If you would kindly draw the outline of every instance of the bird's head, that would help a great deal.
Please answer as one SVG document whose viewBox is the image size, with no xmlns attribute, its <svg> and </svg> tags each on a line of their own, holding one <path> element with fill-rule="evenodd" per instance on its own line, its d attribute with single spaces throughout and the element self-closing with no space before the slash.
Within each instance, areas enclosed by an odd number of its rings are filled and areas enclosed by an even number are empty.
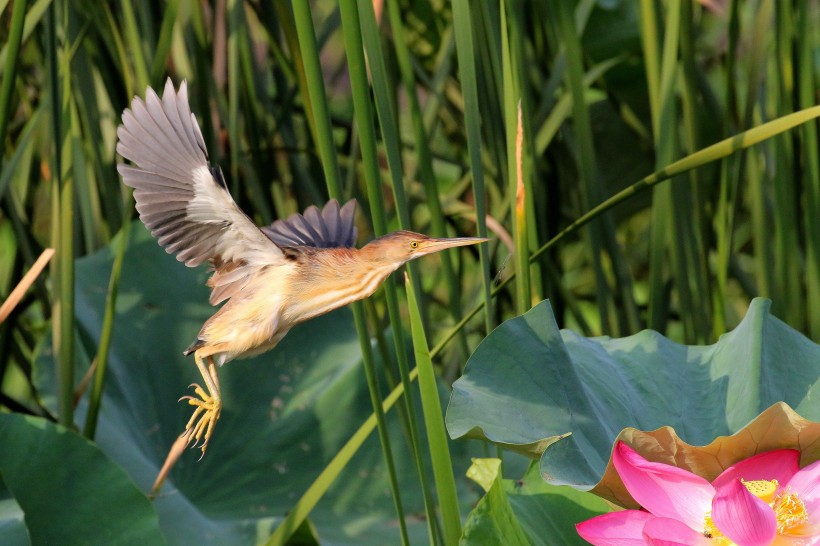
<svg viewBox="0 0 820 546">
<path fill-rule="evenodd" d="M 443 238 L 435 238 L 409 231 L 402 230 L 385 235 L 372 241 L 362 249 L 371 255 L 374 259 L 393 264 L 397 267 L 410 260 L 453 247 L 471 245 L 487 241 L 490 239 L 477 237 Z"/>
</svg>

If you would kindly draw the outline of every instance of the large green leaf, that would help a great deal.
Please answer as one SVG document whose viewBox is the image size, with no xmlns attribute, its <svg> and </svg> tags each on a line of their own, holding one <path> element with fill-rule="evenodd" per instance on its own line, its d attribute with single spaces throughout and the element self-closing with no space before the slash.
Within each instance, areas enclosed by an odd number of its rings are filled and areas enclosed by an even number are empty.
<svg viewBox="0 0 820 546">
<path fill-rule="evenodd" d="M 295 327 L 274 350 L 253 359 L 234 361 L 219 370 L 224 408 L 207 453 L 200 462 L 198 450 L 184 453 L 155 503 L 163 533 L 170 544 L 253 544 L 265 538 L 372 410 L 361 367 L 361 355 L 349 310 L 344 309 Z M 169 448 L 190 417 L 191 407 L 177 401 L 194 381 L 201 381 L 192 359 L 181 354 L 214 309 L 207 304 L 206 271 L 188 269 L 162 251 L 141 225 L 133 230 L 122 273 L 107 379 L 96 439 L 101 449 L 124 468 L 143 491 L 149 490 Z M 310 516 L 323 544 L 381 544 L 398 542 L 398 530 L 377 438 L 369 439 Z M 82 363 L 90 360 L 101 329 L 107 281 L 113 257 L 109 249 L 77 261 L 77 315 Z M 397 448 L 397 464 L 406 513 L 424 513 L 415 470 L 406 449 Z M 53 389 L 52 365 L 46 350 L 37 369 L 39 388 L 47 402 Z M 387 416 L 396 447 L 406 445 L 395 411 Z M 426 540 L 426 523 L 417 517 L 408 522 L 412 536 Z M 462 446 L 455 445 L 455 466 L 462 468 L 469 466 Z M 86 412 L 84 399 L 77 411 L 77 422 L 81 424 Z"/>
<path fill-rule="evenodd" d="M 461 545 L 504 546 L 514 544 L 528 544 L 535 546 L 586 544 L 575 532 L 574 525 L 609 510 L 605 502 L 592 494 L 580 492 L 568 487 L 556 486 L 545 483 L 539 473 L 537 464 L 533 463 L 520 480 L 503 480 L 500 471 L 500 459 L 476 459 L 467 474 L 484 487 L 487 492 L 469 516 L 465 525 Z"/>
<path fill-rule="evenodd" d="M 13 414 L 0 414 L 0 474 L 14 499 L 0 502 L 0 543 L 9 544 L 50 544 L 165 544 L 156 512 L 123 470 L 113 463 L 94 445 L 78 434 L 39 418 Z M 20 524 L 20 513 L 25 514 L 25 530 Z M 70 506 L 70 517 L 58 517 Z"/>
<path fill-rule="evenodd" d="M 534 457 L 541 456 L 540 470 L 554 484 L 566 484 L 589 490 L 603 475 L 615 436 L 627 426 L 647 430 L 669 425 L 689 444 L 704 445 L 719 436 L 734 433 L 775 402 L 784 401 L 809 420 L 820 420 L 820 408 L 815 401 L 820 393 L 820 347 L 769 314 L 770 301 L 754 299 L 743 322 L 712 346 L 683 346 L 651 330 L 624 338 L 585 338 L 569 330 L 559 330 L 548 302 L 543 302 L 525 314 L 504 323 L 482 342 L 470 359 L 462 377 L 455 383 L 446 418 L 451 438 L 485 438 Z"/>
</svg>

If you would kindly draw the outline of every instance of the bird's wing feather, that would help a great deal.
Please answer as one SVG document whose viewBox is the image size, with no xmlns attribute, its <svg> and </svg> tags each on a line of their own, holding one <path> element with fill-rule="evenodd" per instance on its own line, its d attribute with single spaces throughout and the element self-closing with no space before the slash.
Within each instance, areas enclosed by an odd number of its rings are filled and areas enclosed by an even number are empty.
<svg viewBox="0 0 820 546">
<path fill-rule="evenodd" d="M 145 102 L 136 96 L 122 117 L 122 124 L 117 131 L 118 139 L 117 152 L 135 165 L 119 164 L 118 169 L 125 184 L 133 188 L 137 209 L 143 222 L 167 252 L 176 254 L 178 260 L 192 267 L 209 260 L 217 271 L 208 283 L 213 289 L 210 302 L 215 304 L 235 293 L 260 266 L 285 264 L 286 260 L 282 252 L 239 208 L 230 195 L 220 170 L 208 164 L 207 152 L 199 126 L 189 107 L 186 82 L 182 83 L 177 93 L 168 79 L 161 100 L 151 88 L 147 90 Z"/>
<path fill-rule="evenodd" d="M 277 220 L 268 227 L 261 228 L 263 232 L 276 244 L 281 247 L 307 246 L 321 248 L 353 247 L 356 241 L 357 233 L 354 221 L 356 201 L 352 199 L 340 207 L 338 202 L 334 199 L 329 201 L 320 212 L 316 206 L 312 206 L 305 210 L 304 214 L 295 213 L 284 220 Z"/>
</svg>

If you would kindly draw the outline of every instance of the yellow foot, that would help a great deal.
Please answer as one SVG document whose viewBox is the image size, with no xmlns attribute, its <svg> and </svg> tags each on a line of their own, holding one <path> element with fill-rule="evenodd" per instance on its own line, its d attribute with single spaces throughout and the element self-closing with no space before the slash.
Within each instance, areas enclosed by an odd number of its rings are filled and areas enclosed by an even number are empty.
<svg viewBox="0 0 820 546">
<path fill-rule="evenodd" d="M 199 398 L 192 396 L 184 396 L 180 400 L 186 399 L 190 405 L 195 406 L 194 412 L 186 426 L 185 432 L 183 434 L 187 436 L 189 443 L 193 438 L 193 447 L 199 446 L 204 456 L 216 422 L 220 417 L 222 406 L 221 400 L 219 396 L 206 393 L 198 384 L 193 385 L 195 393 Z"/>
</svg>

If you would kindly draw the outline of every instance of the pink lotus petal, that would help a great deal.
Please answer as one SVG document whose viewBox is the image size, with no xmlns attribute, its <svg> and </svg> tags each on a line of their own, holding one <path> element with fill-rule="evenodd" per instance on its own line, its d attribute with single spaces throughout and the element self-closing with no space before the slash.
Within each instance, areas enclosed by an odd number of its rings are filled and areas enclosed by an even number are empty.
<svg viewBox="0 0 820 546">
<path fill-rule="evenodd" d="M 746 481 L 761 480 L 777 480 L 782 488 L 799 470 L 800 451 L 790 449 L 781 449 L 758 454 L 737 463 L 729 467 L 712 481 L 712 485 L 717 489 L 730 482 L 737 479 L 742 479 Z"/>
<path fill-rule="evenodd" d="M 705 515 L 710 509 L 715 490 L 709 482 L 699 476 L 673 466 L 660 463 L 649 462 L 620 440 L 616 445 L 613 455 L 613 463 L 630 494 L 642 507 L 656 516 L 676 519 L 686 524 L 695 531 L 702 530 Z"/>
<path fill-rule="evenodd" d="M 703 534 L 692 529 L 688 526 L 677 520 L 666 518 L 653 518 L 644 524 L 643 533 L 646 544 L 654 546 L 708 546 L 711 542 Z"/>
<path fill-rule="evenodd" d="M 737 544 L 745 546 L 760 546 L 769 545 L 775 537 L 777 528 L 777 523 L 774 511 L 768 504 L 748 491 L 738 478 L 719 488 L 712 502 L 712 520 L 717 527 L 724 535 Z"/>
<path fill-rule="evenodd" d="M 625 510 L 601 515 L 585 521 L 576 525 L 576 529 L 581 537 L 596 546 L 643 546 L 645 542 L 642 536 L 642 531 L 645 523 L 654 516 L 647 512 L 638 510 Z"/>
<path fill-rule="evenodd" d="M 816 461 L 800 470 L 786 484 L 791 490 L 791 492 L 795 493 L 807 504 L 820 502 L 820 461 Z"/>
</svg>

